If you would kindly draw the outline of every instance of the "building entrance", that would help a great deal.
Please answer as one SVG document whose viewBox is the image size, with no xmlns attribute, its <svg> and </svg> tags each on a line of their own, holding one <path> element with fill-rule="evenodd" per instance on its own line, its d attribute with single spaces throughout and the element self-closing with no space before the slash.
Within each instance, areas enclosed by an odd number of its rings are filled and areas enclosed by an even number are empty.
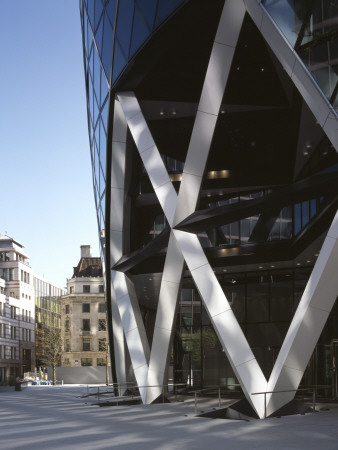
<svg viewBox="0 0 338 450">
<path fill-rule="evenodd" d="M 332 394 L 333 398 L 337 398 L 338 396 L 338 375 L 337 371 L 338 357 L 338 339 L 335 339 L 331 341 L 331 348 L 332 378 Z"/>
</svg>

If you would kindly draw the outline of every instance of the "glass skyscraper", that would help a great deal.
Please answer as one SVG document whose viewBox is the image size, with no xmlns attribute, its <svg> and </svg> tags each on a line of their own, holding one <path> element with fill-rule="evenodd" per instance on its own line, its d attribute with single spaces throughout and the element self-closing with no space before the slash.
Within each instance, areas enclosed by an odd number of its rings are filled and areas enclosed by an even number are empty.
<svg viewBox="0 0 338 450">
<path fill-rule="evenodd" d="M 338 290 L 336 237 L 337 227 L 338 134 L 337 130 L 338 58 L 338 0 L 271 0 L 80 0 L 90 145 L 93 171 L 93 184 L 106 285 L 109 332 L 116 379 L 119 383 L 134 381 L 138 384 L 143 402 L 150 403 L 156 399 L 169 380 L 196 388 L 240 384 L 244 394 L 259 417 L 272 413 L 292 399 L 300 383 L 308 386 L 318 384 L 331 385 L 330 395 L 336 396 L 338 381 L 334 363 L 338 353 L 338 329 L 336 301 Z M 267 412 L 264 408 L 263 396 L 252 393 L 275 391 L 267 396 Z"/>
</svg>

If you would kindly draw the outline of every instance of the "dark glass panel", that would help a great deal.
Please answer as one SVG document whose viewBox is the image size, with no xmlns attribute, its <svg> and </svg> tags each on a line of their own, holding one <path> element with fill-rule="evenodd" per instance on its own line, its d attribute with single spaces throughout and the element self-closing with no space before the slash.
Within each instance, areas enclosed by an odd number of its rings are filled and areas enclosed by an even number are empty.
<svg viewBox="0 0 338 450">
<path fill-rule="evenodd" d="M 94 54 L 94 93 L 95 93 L 98 105 L 99 107 L 100 105 L 100 89 L 101 71 L 101 67 L 98 56 L 95 49 Z"/>
<path fill-rule="evenodd" d="M 113 74 L 112 78 L 114 82 L 120 74 L 127 62 L 125 57 L 122 51 L 118 41 L 119 40 L 115 39 L 114 55 L 113 70 Z"/>
<path fill-rule="evenodd" d="M 89 19 L 92 27 L 93 30 L 95 27 L 94 17 L 95 13 L 95 0 L 88 0 L 87 7 Z"/>
<path fill-rule="evenodd" d="M 96 30 L 102 13 L 104 1 L 100 0 L 95 0 L 95 30 Z"/>
<path fill-rule="evenodd" d="M 97 120 L 99 113 L 99 108 L 97 102 L 96 96 L 95 95 L 95 91 L 94 93 L 93 110 L 93 125 L 95 128 Z"/>
<path fill-rule="evenodd" d="M 307 201 L 303 202 L 302 203 L 302 227 L 304 227 L 309 221 L 309 202 Z"/>
<path fill-rule="evenodd" d="M 278 218 L 273 225 L 270 235 L 271 240 L 279 240 L 280 238 L 280 222 Z"/>
<path fill-rule="evenodd" d="M 316 214 L 317 210 L 317 203 L 315 199 L 312 199 L 310 202 L 310 216 L 311 218 Z"/>
<path fill-rule="evenodd" d="M 114 27 L 115 21 L 116 10 L 116 6 L 117 0 L 109 0 L 106 6 L 106 7 L 105 11 L 109 18 L 111 25 L 111 27 Z"/>
<path fill-rule="evenodd" d="M 135 7 L 133 24 L 132 35 L 129 58 L 135 53 L 135 52 L 142 44 L 150 34 L 150 30 L 146 23 L 144 18 L 142 14 L 140 14 L 139 9 Z"/>
<path fill-rule="evenodd" d="M 100 97 L 101 105 L 101 109 L 103 104 L 106 99 L 108 92 L 108 87 L 105 75 L 103 70 L 101 70 L 101 93 Z"/>
<path fill-rule="evenodd" d="M 118 11 L 117 25 L 116 30 L 116 36 L 118 39 L 122 50 L 127 60 L 129 53 L 130 42 L 131 34 L 132 24 L 134 9 L 134 0 L 124 0 L 119 2 Z"/>
<path fill-rule="evenodd" d="M 90 113 L 91 123 L 93 126 L 93 101 L 94 103 L 93 94 L 93 89 L 91 83 L 89 83 L 88 91 L 89 95 L 89 101 L 88 99 L 89 105 L 89 111 Z"/>
<path fill-rule="evenodd" d="M 102 228 L 104 228 L 105 209 L 105 190 L 104 192 L 101 199 L 101 209 L 100 213 L 101 217 L 101 224 L 103 224 Z"/>
<path fill-rule="evenodd" d="M 159 0 L 158 5 L 156 17 L 156 25 L 157 25 L 168 17 L 172 11 L 174 11 L 177 6 L 181 3 L 182 3 L 182 0 L 170 0 L 172 1 L 164 0 Z"/>
<path fill-rule="evenodd" d="M 262 274 L 262 279 L 258 276 L 255 284 L 248 283 L 247 288 L 247 322 L 267 322 L 269 319 L 269 285 L 264 279 Z"/>
<path fill-rule="evenodd" d="M 106 131 L 107 131 L 108 115 L 108 111 L 109 103 L 108 99 L 109 97 L 108 94 L 106 98 L 104 101 L 104 105 L 102 108 L 101 112 L 101 116 L 105 130 Z"/>
<path fill-rule="evenodd" d="M 102 122 L 102 118 L 100 121 L 100 158 L 101 166 L 104 174 L 104 178 L 105 180 L 106 166 L 106 135 Z"/>
<path fill-rule="evenodd" d="M 297 235 L 301 229 L 301 204 L 295 204 L 294 207 L 294 235 Z"/>
<path fill-rule="evenodd" d="M 92 44 L 89 58 L 89 62 L 88 67 L 91 79 L 93 80 L 94 68 L 94 54 L 95 52 L 94 45 Z"/>
<path fill-rule="evenodd" d="M 138 7 L 141 12 L 141 13 L 147 24 L 150 31 L 153 30 L 157 3 L 157 0 L 136 0 L 136 7 Z"/>
<path fill-rule="evenodd" d="M 250 219 L 244 219 L 240 221 L 240 228 L 241 238 L 241 242 L 247 242 L 249 238 L 250 234 Z"/>
<path fill-rule="evenodd" d="M 222 287 L 224 291 L 226 297 L 236 317 L 239 322 L 245 322 L 245 283 L 238 283 L 235 274 L 233 278 L 224 279 L 222 283 Z"/>
<path fill-rule="evenodd" d="M 83 26 L 83 36 L 85 51 L 87 58 L 89 53 L 88 36 L 88 25 L 87 16 L 85 16 L 85 20 Z"/>
<path fill-rule="evenodd" d="M 293 287 L 291 277 L 285 277 L 286 274 L 283 274 L 284 276 L 272 273 L 271 277 L 270 294 L 270 307 L 271 315 L 270 317 L 271 321 L 287 321 L 291 320 L 293 312 Z"/>
<path fill-rule="evenodd" d="M 102 44 L 103 26 L 103 20 L 101 20 L 95 35 L 95 38 L 99 54 L 101 55 L 102 48 Z"/>
<path fill-rule="evenodd" d="M 105 182 L 103 172 L 101 165 L 102 164 L 99 164 L 100 168 L 99 172 L 100 180 L 100 186 L 99 193 L 100 199 L 105 189 Z"/>
<path fill-rule="evenodd" d="M 114 33 L 111 25 L 107 16 L 108 15 L 105 15 L 104 20 L 104 34 L 103 41 L 102 56 L 102 60 L 103 66 L 107 77 L 109 81 L 110 79 L 110 74 L 112 59 L 112 53 Z"/>
<path fill-rule="evenodd" d="M 95 142 L 95 149 L 94 153 L 95 157 L 95 176 L 97 185 L 98 193 L 98 197 L 100 197 L 99 193 L 100 191 L 100 170 L 99 155 L 99 151 L 98 146 Z"/>
</svg>

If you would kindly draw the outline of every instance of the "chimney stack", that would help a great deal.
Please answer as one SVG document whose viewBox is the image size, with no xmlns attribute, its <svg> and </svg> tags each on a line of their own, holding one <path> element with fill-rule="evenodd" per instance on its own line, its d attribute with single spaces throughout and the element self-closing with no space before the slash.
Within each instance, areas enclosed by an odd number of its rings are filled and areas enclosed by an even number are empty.
<svg viewBox="0 0 338 450">
<path fill-rule="evenodd" d="M 91 257 L 91 246 L 89 245 L 82 245 L 80 246 L 81 250 L 81 258 L 87 257 Z"/>
</svg>

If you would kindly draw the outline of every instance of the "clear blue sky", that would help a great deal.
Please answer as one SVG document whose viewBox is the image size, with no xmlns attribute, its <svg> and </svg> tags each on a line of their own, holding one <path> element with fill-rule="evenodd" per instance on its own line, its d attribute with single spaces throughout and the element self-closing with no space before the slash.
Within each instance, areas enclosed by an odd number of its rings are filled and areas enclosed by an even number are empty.
<svg viewBox="0 0 338 450">
<path fill-rule="evenodd" d="M 7 234 L 24 245 L 32 267 L 37 274 L 60 286 L 65 286 L 80 258 L 80 244 L 91 244 L 93 256 L 99 256 L 97 226 L 92 185 L 90 156 L 87 126 L 86 106 L 81 34 L 78 0 L 1 0 L 0 5 L 0 159 L 0 233 Z"/>
</svg>

